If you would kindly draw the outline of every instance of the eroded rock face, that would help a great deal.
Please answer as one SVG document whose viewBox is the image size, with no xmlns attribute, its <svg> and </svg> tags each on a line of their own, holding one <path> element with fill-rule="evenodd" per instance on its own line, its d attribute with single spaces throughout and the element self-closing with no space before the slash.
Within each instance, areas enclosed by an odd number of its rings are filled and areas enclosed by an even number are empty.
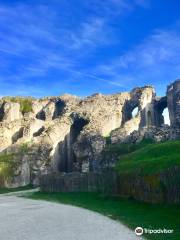
<svg viewBox="0 0 180 240">
<path fill-rule="evenodd" d="M 0 117 L 1 115 L 0 119 L 1 121 L 5 121 L 9 122 L 23 118 L 22 117 L 22 113 L 20 111 L 20 104 L 15 102 L 3 102 L 1 105 L 0 112 L 1 110 Z"/>
<path fill-rule="evenodd" d="M 168 108 L 169 110 L 171 124 L 173 127 L 180 128 L 180 80 L 177 80 L 172 84 L 168 86 L 167 93 Z"/>
<path fill-rule="evenodd" d="M 177 139 L 179 136 L 180 109 L 179 98 L 180 94 L 179 79 L 176 82 L 168 87 L 167 97 L 161 98 L 156 97 L 154 89 L 150 86 L 146 86 L 142 88 L 136 88 L 129 92 L 110 95 L 95 94 L 83 99 L 68 94 L 58 97 L 51 97 L 43 99 L 33 99 L 31 112 L 22 115 L 19 103 L 1 100 L 0 105 L 0 151 L 8 151 L 12 152 L 16 149 L 20 148 L 24 143 L 28 143 L 28 153 L 24 154 L 20 162 L 19 173 L 14 180 L 13 184 L 18 183 L 19 185 L 29 181 L 38 184 L 38 177 L 44 173 L 55 172 L 69 172 L 74 171 L 87 172 L 91 171 L 96 172 L 101 171 L 102 158 L 101 154 L 106 144 L 105 138 L 110 136 L 112 143 L 121 142 L 134 142 L 139 141 L 144 137 L 148 137 L 153 138 L 157 141 L 169 139 Z M 162 112 L 166 104 L 169 109 L 172 126 L 168 127 L 163 124 Z M 132 113 L 134 108 L 139 108 L 135 117 Z"/>
</svg>

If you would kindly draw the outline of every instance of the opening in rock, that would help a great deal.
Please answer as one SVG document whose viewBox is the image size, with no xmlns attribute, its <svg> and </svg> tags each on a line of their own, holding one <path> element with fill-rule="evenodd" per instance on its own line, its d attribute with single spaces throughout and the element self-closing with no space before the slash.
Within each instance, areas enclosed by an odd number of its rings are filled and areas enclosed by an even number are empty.
<svg viewBox="0 0 180 240">
<path fill-rule="evenodd" d="M 23 127 L 19 129 L 12 137 L 12 144 L 16 143 L 18 140 L 19 139 L 23 137 L 23 133 L 24 129 Z"/>
<path fill-rule="evenodd" d="M 76 157 L 73 150 L 73 145 L 77 139 L 84 126 L 88 124 L 88 121 L 82 118 L 76 118 L 70 129 L 70 133 L 66 136 L 64 141 L 59 143 L 56 149 L 55 154 L 55 161 L 58 162 L 57 167 L 59 172 L 71 172 L 73 168 L 73 162 L 77 161 L 76 160 Z"/>
<path fill-rule="evenodd" d="M 132 118 L 133 118 L 137 116 L 139 111 L 138 107 L 135 107 L 132 112 Z"/>
<path fill-rule="evenodd" d="M 4 104 L 5 103 L 1 104 L 0 109 L 0 121 L 2 121 L 4 117 L 4 113 L 5 115 L 4 110 Z"/>
<path fill-rule="evenodd" d="M 53 118 L 51 119 L 53 119 L 57 118 L 63 114 L 65 106 L 65 102 L 61 100 L 58 100 L 55 104 L 55 112 L 54 110 Z"/>
<path fill-rule="evenodd" d="M 33 137 L 37 137 L 41 135 L 45 129 L 44 125 L 43 127 L 42 127 L 37 131 L 34 133 L 33 132 Z"/>
<path fill-rule="evenodd" d="M 123 126 L 125 122 L 126 122 L 132 119 L 137 116 L 137 115 L 139 111 L 138 102 L 134 102 L 131 100 L 127 100 L 124 105 L 124 106 L 122 110 L 123 114 L 122 115 L 122 123 L 121 125 Z"/>
<path fill-rule="evenodd" d="M 170 114 L 167 114 L 167 110 L 166 111 L 167 108 L 167 97 L 162 97 L 161 99 L 156 102 L 155 107 L 155 125 L 158 126 L 162 126 L 165 122 L 166 121 L 168 122 L 169 121 L 168 116 Z M 165 109 L 165 112 L 165 113 L 164 112 L 164 111 Z M 165 117 L 164 115 L 164 114 L 165 114 Z"/>
<path fill-rule="evenodd" d="M 165 108 L 163 111 L 162 116 L 163 114 L 164 120 L 164 124 L 166 124 L 170 126 L 170 123 L 169 112 L 168 108 Z"/>
<path fill-rule="evenodd" d="M 36 114 L 36 117 L 37 119 L 45 121 L 46 119 L 45 113 L 42 109 L 40 112 Z"/>
</svg>

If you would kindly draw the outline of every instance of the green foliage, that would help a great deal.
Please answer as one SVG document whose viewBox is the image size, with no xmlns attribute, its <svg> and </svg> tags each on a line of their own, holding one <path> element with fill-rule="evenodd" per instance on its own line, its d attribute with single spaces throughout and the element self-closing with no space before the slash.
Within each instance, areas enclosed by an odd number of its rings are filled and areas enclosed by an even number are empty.
<svg viewBox="0 0 180 240">
<path fill-rule="evenodd" d="M 157 240 L 163 240 L 168 238 L 168 240 L 180 240 L 179 222 L 180 210 L 179 205 L 168 205 L 152 204 L 137 202 L 133 200 L 122 199 L 118 197 L 108 197 L 102 196 L 96 193 L 52 193 L 36 192 L 31 195 L 30 198 L 38 200 L 40 199 L 42 200 L 53 201 L 66 204 L 69 204 L 89 209 L 100 213 L 113 219 L 119 220 L 129 226 L 133 231 L 138 226 L 145 228 L 157 229 L 162 228 L 171 229 L 175 230 L 173 234 L 168 234 L 167 238 L 164 234 L 150 234 L 144 236 L 148 239 Z"/>
<path fill-rule="evenodd" d="M 2 185 L 4 181 L 10 179 L 13 175 L 14 170 L 13 172 L 13 170 L 16 164 L 14 160 L 14 155 L 12 154 L 0 154 L 0 179 L 2 183 Z"/>
<path fill-rule="evenodd" d="M 149 144 L 143 147 L 129 153 L 120 158 L 117 164 L 116 168 L 119 173 L 127 174 L 132 173 L 138 173 L 142 175 L 151 174 L 155 173 L 173 166 L 180 166 L 180 141 L 166 141 L 168 142 Z"/>
<path fill-rule="evenodd" d="M 20 109 L 23 115 L 24 114 L 32 111 L 32 102 L 33 98 L 29 97 L 24 98 L 22 97 L 4 97 L 3 100 L 14 102 L 16 102 L 20 104 Z"/>
<path fill-rule="evenodd" d="M 24 100 L 20 102 L 20 109 L 22 112 L 24 114 L 32 111 L 32 101 L 29 99 L 22 99 Z"/>
<path fill-rule="evenodd" d="M 133 152 L 146 146 L 153 143 L 153 140 L 149 139 L 144 139 L 140 142 L 135 144 L 131 143 L 124 143 L 114 144 L 110 144 L 106 145 L 106 146 L 103 152 L 104 156 L 109 157 L 113 157 L 111 156 L 118 157 L 119 157 L 126 154 Z"/>
<path fill-rule="evenodd" d="M 28 144 L 29 143 L 24 143 L 20 146 L 19 153 L 25 154 L 23 153 L 27 153 L 28 149 L 29 149 Z"/>
</svg>

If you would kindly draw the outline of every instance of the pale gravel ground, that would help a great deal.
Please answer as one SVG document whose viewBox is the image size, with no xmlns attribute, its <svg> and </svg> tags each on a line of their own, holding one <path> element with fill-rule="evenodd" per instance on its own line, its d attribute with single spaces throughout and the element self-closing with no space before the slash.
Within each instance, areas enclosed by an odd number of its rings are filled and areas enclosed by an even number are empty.
<svg viewBox="0 0 180 240">
<path fill-rule="evenodd" d="M 11 194 L 0 194 L 0 240 L 132 240 L 141 239 L 140 237 L 136 237 L 135 233 L 122 224 L 99 214 L 88 210 L 77 207 L 44 201 L 27 199 L 18 197 L 15 193 Z"/>
</svg>

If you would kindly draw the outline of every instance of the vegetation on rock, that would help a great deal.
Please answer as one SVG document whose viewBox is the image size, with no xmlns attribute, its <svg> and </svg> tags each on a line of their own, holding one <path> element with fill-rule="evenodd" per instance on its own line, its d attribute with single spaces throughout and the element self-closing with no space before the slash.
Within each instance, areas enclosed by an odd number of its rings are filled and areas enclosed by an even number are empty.
<svg viewBox="0 0 180 240">
<path fill-rule="evenodd" d="M 4 97 L 3 100 L 14 102 L 16 102 L 20 104 L 20 109 L 23 115 L 24 114 L 30 112 L 32 112 L 32 103 L 33 99 L 32 97 L 28 97 L 22 98 L 24 97 Z"/>
<path fill-rule="evenodd" d="M 13 176 L 14 172 L 14 168 L 16 164 L 14 160 L 14 154 L 2 154 L 1 152 L 0 157 L 0 185 L 4 185 L 4 182 L 8 180 Z"/>
</svg>

